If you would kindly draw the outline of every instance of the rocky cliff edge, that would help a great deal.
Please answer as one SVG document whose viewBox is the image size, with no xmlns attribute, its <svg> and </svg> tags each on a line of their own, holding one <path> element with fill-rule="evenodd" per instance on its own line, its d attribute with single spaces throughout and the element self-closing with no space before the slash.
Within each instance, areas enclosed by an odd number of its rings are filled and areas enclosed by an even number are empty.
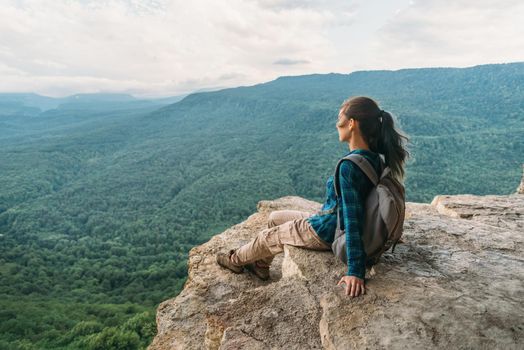
<svg viewBox="0 0 524 350">
<path fill-rule="evenodd" d="M 446 348 L 451 349 L 524 349 L 524 195 L 517 194 L 504 196 L 491 195 L 485 196 L 464 195 L 436 196 L 431 204 L 407 203 L 403 243 L 397 245 L 394 253 L 385 253 L 379 263 L 366 273 L 366 294 L 355 298 L 345 296 L 343 287 L 335 286 L 347 269 L 329 252 L 321 252 L 286 246 L 284 253 L 277 256 L 271 268 L 271 280 L 263 282 L 248 272 L 237 275 L 222 268 L 215 263 L 215 253 L 247 243 L 258 231 L 266 227 L 268 214 L 273 210 L 294 209 L 315 212 L 321 204 L 298 197 L 286 197 L 258 203 L 257 212 L 245 220 L 190 251 L 188 279 L 182 292 L 177 297 L 160 303 L 157 312 L 158 334 L 148 349 L 408 349 Z"/>
</svg>

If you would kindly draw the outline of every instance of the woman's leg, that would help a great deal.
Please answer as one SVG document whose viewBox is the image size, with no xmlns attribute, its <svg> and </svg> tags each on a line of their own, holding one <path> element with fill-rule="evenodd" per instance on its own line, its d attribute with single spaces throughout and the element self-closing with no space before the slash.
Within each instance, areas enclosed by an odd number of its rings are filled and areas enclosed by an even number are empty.
<svg viewBox="0 0 524 350">
<path fill-rule="evenodd" d="M 307 218 L 313 214 L 309 212 L 304 211 L 292 210 L 277 210 L 270 213 L 267 224 L 269 229 L 282 224 L 286 222 L 294 220 L 294 219 Z M 274 256 L 268 256 L 257 261 L 257 264 L 262 267 L 266 266 L 269 267 L 274 259 Z"/>
<path fill-rule="evenodd" d="M 274 256 L 283 251 L 284 244 L 316 250 L 329 250 L 332 248 L 320 240 L 307 220 L 305 219 L 312 214 L 306 212 L 294 211 L 290 213 L 290 211 L 280 212 L 270 216 L 270 220 L 268 220 L 268 228 L 260 231 L 254 239 L 248 243 L 236 249 L 230 258 L 232 263 L 239 266 L 245 265 L 260 260 L 270 264 Z M 295 217 L 295 219 L 284 221 L 285 219 Z M 285 221 L 277 226 L 272 225 Z"/>
<path fill-rule="evenodd" d="M 286 222 L 289 221 L 300 218 L 306 218 L 314 214 L 309 212 L 304 211 L 292 210 L 277 210 L 272 212 L 271 212 L 268 218 L 268 228 L 274 227 Z"/>
</svg>

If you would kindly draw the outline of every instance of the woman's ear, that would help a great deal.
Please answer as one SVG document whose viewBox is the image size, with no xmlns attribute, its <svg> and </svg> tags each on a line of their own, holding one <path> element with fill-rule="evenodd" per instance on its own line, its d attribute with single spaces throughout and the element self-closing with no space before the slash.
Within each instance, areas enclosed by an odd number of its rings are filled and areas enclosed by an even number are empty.
<svg viewBox="0 0 524 350">
<path fill-rule="evenodd" d="M 350 118 L 349 121 L 348 125 L 348 129 L 351 130 L 354 128 L 355 120 L 354 118 Z"/>
</svg>

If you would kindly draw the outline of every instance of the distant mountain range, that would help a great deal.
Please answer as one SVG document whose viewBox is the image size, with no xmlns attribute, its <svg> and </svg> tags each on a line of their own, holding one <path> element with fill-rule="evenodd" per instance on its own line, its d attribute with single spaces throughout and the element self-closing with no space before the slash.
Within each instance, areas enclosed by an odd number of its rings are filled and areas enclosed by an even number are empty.
<svg viewBox="0 0 524 350">
<path fill-rule="evenodd" d="M 34 93 L 0 93 L 0 115 L 19 113 L 29 115 L 33 115 L 53 109 L 60 108 L 65 106 L 72 107 L 76 105 L 82 106 L 86 104 L 97 105 L 99 109 L 106 108 L 112 105 L 131 103 L 139 103 L 159 106 L 174 103 L 179 101 L 187 95 L 176 96 L 150 99 L 138 99 L 133 96 L 128 94 L 110 93 L 91 93 L 79 94 L 58 98 L 44 96 Z"/>
</svg>

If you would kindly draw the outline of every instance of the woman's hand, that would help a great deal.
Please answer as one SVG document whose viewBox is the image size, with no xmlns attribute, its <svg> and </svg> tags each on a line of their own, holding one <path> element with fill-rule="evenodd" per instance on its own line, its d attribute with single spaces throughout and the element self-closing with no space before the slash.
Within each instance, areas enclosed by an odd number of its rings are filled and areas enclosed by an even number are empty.
<svg viewBox="0 0 524 350">
<path fill-rule="evenodd" d="M 359 278 L 355 276 L 350 276 L 344 275 L 338 283 L 337 286 L 344 284 L 346 285 L 345 290 L 345 294 L 350 296 L 353 297 L 359 296 L 361 294 L 365 294 L 365 286 L 364 280 Z"/>
</svg>

